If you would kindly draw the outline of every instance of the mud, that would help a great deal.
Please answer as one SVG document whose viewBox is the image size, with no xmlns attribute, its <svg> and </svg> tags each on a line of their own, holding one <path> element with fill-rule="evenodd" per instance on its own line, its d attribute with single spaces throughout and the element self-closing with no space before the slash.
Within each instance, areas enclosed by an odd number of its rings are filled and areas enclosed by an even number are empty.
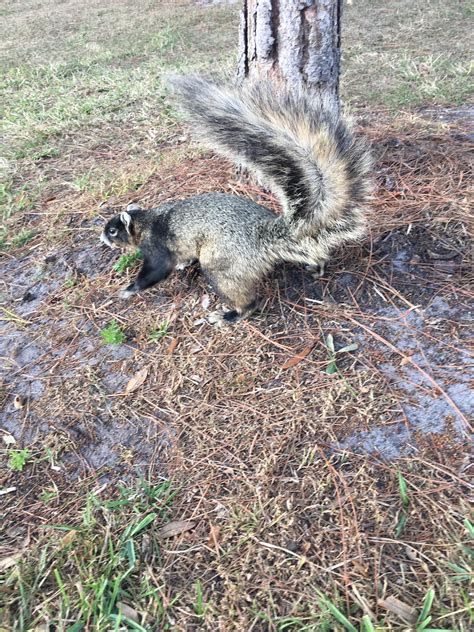
<svg viewBox="0 0 474 632">
<path fill-rule="evenodd" d="M 52 436 L 60 437 L 59 441 L 53 440 L 56 460 L 74 477 L 85 471 L 112 468 L 117 473 L 143 474 L 158 450 L 169 443 L 170 432 L 166 426 L 165 416 L 150 412 L 145 417 L 137 413 L 125 416 L 117 401 L 107 397 L 122 392 L 135 369 L 133 359 L 135 350 L 133 345 L 103 345 L 93 324 L 87 316 L 69 308 L 68 280 L 73 279 L 76 287 L 83 287 L 111 268 L 110 253 L 89 238 L 86 245 L 83 238 L 71 246 L 48 253 L 35 248 L 17 258 L 3 259 L 2 266 L 4 285 L 1 304 L 15 315 L 13 319 L 1 322 L 0 355 L 3 359 L 1 377 L 3 406 L 0 416 L 0 429 L 14 436 L 19 446 L 38 446 L 48 444 Z M 27 403 L 24 408 L 16 409 L 13 398 L 22 395 Z"/>
<path fill-rule="evenodd" d="M 454 234 L 435 234 L 422 226 L 416 226 L 410 232 L 405 228 L 392 231 L 377 240 L 373 254 L 380 261 L 374 268 L 373 282 L 368 281 L 360 287 L 360 277 L 347 272 L 329 284 L 329 292 L 340 302 L 356 301 L 374 317 L 370 329 L 386 341 L 381 342 L 363 330 L 356 330 L 353 337 L 365 354 L 374 356 L 374 365 L 397 391 L 401 402 L 402 418 L 398 424 L 355 434 L 337 443 L 338 447 L 378 453 L 386 459 L 408 456 L 419 451 L 418 436 L 448 434 L 462 442 L 466 439 L 466 423 L 474 418 L 474 363 L 469 344 L 469 333 L 473 320 L 474 304 L 462 290 L 464 274 L 469 272 L 469 244 Z M 401 354 L 392 351 L 390 345 L 394 346 Z M 374 290 L 375 284 L 380 288 L 377 294 Z"/>
<path fill-rule="evenodd" d="M 459 304 L 452 308 L 445 299 L 436 296 L 426 308 L 408 312 L 390 308 L 373 309 L 374 314 L 383 318 L 374 324 L 373 330 L 404 354 L 401 358 L 390 352 L 385 344 L 368 340 L 365 333 L 357 332 L 356 339 L 367 353 L 368 348 L 392 361 L 378 362 L 377 368 L 399 392 L 404 419 L 394 427 L 376 428 L 366 433 L 358 433 L 339 443 L 338 447 L 378 453 L 386 459 L 408 456 L 418 451 L 418 435 L 441 435 L 447 433 L 461 442 L 466 439 L 466 422 L 474 418 L 474 362 L 463 336 L 453 341 L 439 332 L 439 325 L 457 324 L 466 326 L 466 333 L 472 318 L 472 311 L 462 310 Z"/>
</svg>

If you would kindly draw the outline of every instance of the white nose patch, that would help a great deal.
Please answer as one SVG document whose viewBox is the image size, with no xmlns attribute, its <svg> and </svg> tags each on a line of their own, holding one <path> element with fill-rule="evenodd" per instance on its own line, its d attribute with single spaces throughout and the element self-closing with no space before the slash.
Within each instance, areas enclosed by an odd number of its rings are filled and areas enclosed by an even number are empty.
<svg viewBox="0 0 474 632">
<path fill-rule="evenodd" d="M 107 237 L 105 233 L 106 232 L 102 232 L 100 236 L 100 241 L 101 241 L 111 248 L 115 248 L 115 244 L 112 243 Z"/>
</svg>

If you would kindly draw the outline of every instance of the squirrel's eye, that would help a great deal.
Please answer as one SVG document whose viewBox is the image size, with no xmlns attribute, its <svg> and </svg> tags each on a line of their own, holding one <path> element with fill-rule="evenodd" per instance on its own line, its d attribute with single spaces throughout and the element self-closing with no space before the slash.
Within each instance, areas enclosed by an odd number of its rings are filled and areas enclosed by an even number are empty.
<svg viewBox="0 0 474 632">
<path fill-rule="evenodd" d="M 116 236 L 118 234 L 118 230 L 115 228 L 110 228 L 109 231 L 108 231 L 111 236 Z"/>
</svg>

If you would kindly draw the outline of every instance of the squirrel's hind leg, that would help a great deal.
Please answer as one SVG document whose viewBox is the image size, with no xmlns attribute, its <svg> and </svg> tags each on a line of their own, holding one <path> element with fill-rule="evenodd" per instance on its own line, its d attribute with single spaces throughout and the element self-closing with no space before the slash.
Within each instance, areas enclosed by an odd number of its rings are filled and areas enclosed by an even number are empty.
<svg viewBox="0 0 474 632">
<path fill-rule="evenodd" d="M 248 317 L 257 310 L 258 306 L 256 295 L 255 287 L 253 283 L 246 284 L 239 281 L 231 281 L 228 277 L 220 276 L 213 274 L 212 280 L 218 292 L 232 308 L 229 310 L 212 312 L 207 319 L 209 323 L 219 326 L 236 323 Z"/>
</svg>

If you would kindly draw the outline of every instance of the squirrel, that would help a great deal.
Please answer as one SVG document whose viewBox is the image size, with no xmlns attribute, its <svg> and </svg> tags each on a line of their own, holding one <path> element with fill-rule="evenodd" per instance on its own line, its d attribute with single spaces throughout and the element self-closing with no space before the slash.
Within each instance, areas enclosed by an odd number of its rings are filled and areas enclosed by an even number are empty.
<svg viewBox="0 0 474 632">
<path fill-rule="evenodd" d="M 371 157 L 367 141 L 353 133 L 350 122 L 341 115 L 337 100 L 329 95 L 319 95 L 304 89 L 292 90 L 267 80 L 240 87 L 220 86 L 196 76 L 173 78 L 172 85 L 179 98 L 181 107 L 194 135 L 214 150 L 248 169 L 270 188 L 282 204 L 283 213 L 279 216 L 248 198 L 220 193 L 209 193 L 167 203 L 149 210 L 132 205 L 106 223 L 101 238 L 110 247 L 138 247 L 142 253 L 143 263 L 137 277 L 121 294 L 125 298 L 166 278 L 175 269 L 181 269 L 192 262 L 199 262 L 202 272 L 231 309 L 211 314 L 208 320 L 214 324 L 233 323 L 249 316 L 258 308 L 256 291 L 259 283 L 279 262 L 303 263 L 312 270 L 322 272 L 332 249 L 345 243 L 360 239 L 366 232 L 366 206 L 371 190 Z"/>
</svg>

